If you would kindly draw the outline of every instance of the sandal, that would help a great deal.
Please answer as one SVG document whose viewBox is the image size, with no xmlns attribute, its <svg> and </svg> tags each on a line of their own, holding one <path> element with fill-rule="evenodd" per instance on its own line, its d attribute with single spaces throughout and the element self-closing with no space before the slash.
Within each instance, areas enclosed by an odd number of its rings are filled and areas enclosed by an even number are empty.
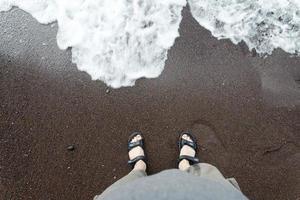
<svg viewBox="0 0 300 200">
<path fill-rule="evenodd" d="M 140 146 L 143 150 L 144 148 L 144 139 L 141 133 L 139 132 L 135 132 L 133 133 L 129 136 L 128 143 L 128 152 L 134 148 Z M 131 165 L 131 166 L 133 169 L 135 165 L 138 161 L 143 160 L 146 164 L 146 156 L 144 155 L 140 155 L 142 156 L 138 156 L 133 159 L 128 161 L 128 164 Z M 133 138 L 137 136 L 138 135 L 139 135 L 143 138 L 142 139 L 136 142 L 131 142 Z"/>
<path fill-rule="evenodd" d="M 178 142 L 179 150 L 181 150 L 184 145 L 188 145 L 189 146 L 195 150 L 196 153 L 197 151 L 197 143 L 195 137 L 191 134 L 193 133 L 186 132 L 182 132 L 180 136 Z M 186 155 L 180 155 L 178 159 L 178 164 L 184 159 L 188 160 L 191 166 L 192 165 L 197 164 L 201 161 L 196 157 L 194 157 Z M 191 139 L 193 141 L 189 141 L 182 138 L 183 135 L 188 135 Z"/>
</svg>

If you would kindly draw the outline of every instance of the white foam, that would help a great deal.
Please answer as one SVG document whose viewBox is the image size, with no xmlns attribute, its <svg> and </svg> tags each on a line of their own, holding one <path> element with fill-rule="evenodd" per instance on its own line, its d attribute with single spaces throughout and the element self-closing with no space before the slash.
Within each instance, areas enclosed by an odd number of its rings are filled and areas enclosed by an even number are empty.
<svg viewBox="0 0 300 200">
<path fill-rule="evenodd" d="M 41 23 L 47 24 L 52 22 L 56 20 L 56 16 L 57 8 L 55 1 L 56 0 L 0 0 L 0 11 L 7 11 L 11 9 L 14 6 L 18 7 L 25 11 L 29 13 Z"/>
<path fill-rule="evenodd" d="M 12 6 L 16 6 L 28 12 L 41 23 L 49 23 L 57 20 L 59 28 L 57 37 L 58 45 L 62 50 L 72 46 L 72 58 L 80 70 L 85 71 L 91 75 L 92 79 L 98 79 L 115 88 L 123 86 L 133 86 L 136 80 L 143 77 L 150 78 L 154 78 L 159 76 L 164 68 L 164 64 L 167 58 L 167 52 L 171 47 L 176 39 L 179 35 L 178 31 L 181 20 L 181 10 L 186 4 L 186 0 L 96 0 L 0 0 L 0 11 L 8 11 Z"/>
<path fill-rule="evenodd" d="M 98 79 L 115 88 L 134 85 L 136 80 L 143 77 L 150 78 L 158 77 L 162 71 L 167 57 L 167 52 L 174 43 L 175 38 L 179 36 L 178 30 L 181 19 L 181 10 L 186 4 L 186 0 L 0 0 L 0 11 L 7 11 L 16 6 L 26 11 L 42 23 L 58 22 L 58 33 L 57 37 L 58 45 L 62 50 L 72 46 L 72 58 L 80 70 L 85 71 L 94 79 Z M 235 44 L 243 41 L 247 44 L 250 50 L 254 49 L 261 54 L 271 54 L 274 49 L 280 48 L 289 53 L 300 55 L 300 0 L 189 0 L 190 7 L 193 15 L 200 24 L 212 32 L 214 36 L 220 39 L 228 38 Z"/>
<path fill-rule="evenodd" d="M 214 36 L 220 39 L 229 39 L 236 44 L 243 41 L 247 44 L 250 50 L 254 49 L 261 54 L 271 54 L 274 49 L 280 48 L 289 53 L 295 54 L 299 54 L 300 50 L 300 0 L 216 0 L 189 0 L 190 7 L 193 15 L 200 24 L 212 32 Z"/>
</svg>

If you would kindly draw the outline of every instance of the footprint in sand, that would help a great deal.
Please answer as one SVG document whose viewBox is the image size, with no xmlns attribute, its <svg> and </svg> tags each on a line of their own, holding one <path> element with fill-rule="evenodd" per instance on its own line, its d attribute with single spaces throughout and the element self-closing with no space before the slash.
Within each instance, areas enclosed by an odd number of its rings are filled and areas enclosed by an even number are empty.
<svg viewBox="0 0 300 200">
<path fill-rule="evenodd" d="M 209 125 L 209 123 L 202 121 L 198 121 L 194 123 L 192 127 L 192 131 L 196 136 L 198 140 L 199 148 L 202 151 L 200 157 L 202 157 L 202 161 L 205 162 L 209 162 L 217 164 L 222 166 L 226 166 L 228 165 L 230 161 L 229 159 L 229 155 L 224 144 L 222 143 L 221 139 L 216 132 L 213 127 L 213 126 Z"/>
</svg>

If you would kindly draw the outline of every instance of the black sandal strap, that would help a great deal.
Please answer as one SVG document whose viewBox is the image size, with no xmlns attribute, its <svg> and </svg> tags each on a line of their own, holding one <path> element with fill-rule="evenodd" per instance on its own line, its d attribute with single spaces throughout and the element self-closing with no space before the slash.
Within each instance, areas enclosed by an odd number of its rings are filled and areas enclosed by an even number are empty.
<svg viewBox="0 0 300 200">
<path fill-rule="evenodd" d="M 185 155 L 181 155 L 180 157 L 179 155 L 178 163 L 185 159 L 189 161 L 190 165 L 192 165 L 200 163 L 200 160 L 196 157 L 189 156 Z"/>
<path fill-rule="evenodd" d="M 128 143 L 127 148 L 128 146 L 128 151 L 129 151 L 134 148 L 140 146 L 142 148 L 144 148 L 144 140 L 142 134 L 139 132 L 135 132 L 133 133 L 129 136 Z M 136 136 L 139 135 L 143 138 L 142 139 L 136 142 L 131 142 L 132 139 Z"/>
<path fill-rule="evenodd" d="M 195 151 L 197 148 L 197 146 L 195 142 L 193 142 L 183 139 L 181 139 L 180 144 L 180 148 L 181 148 L 185 145 L 187 145 L 194 149 Z"/>
<path fill-rule="evenodd" d="M 140 146 L 142 149 L 144 146 L 143 138 L 142 140 L 138 140 L 140 141 L 130 143 L 129 141 L 128 146 L 128 151 L 129 151 L 136 147 Z"/>
<path fill-rule="evenodd" d="M 145 163 L 146 157 L 144 155 L 142 156 L 138 156 L 133 159 L 128 161 L 128 164 L 132 166 L 134 166 L 138 161 L 143 160 Z"/>
</svg>

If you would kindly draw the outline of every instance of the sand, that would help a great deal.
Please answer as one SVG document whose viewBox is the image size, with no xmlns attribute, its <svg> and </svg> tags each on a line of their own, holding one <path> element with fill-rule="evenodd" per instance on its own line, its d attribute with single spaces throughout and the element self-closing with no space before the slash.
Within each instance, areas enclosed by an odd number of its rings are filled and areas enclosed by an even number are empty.
<svg viewBox="0 0 300 200">
<path fill-rule="evenodd" d="M 184 9 L 180 32 L 181 36 L 169 52 L 165 70 L 159 78 L 139 80 L 134 88 L 109 89 L 101 81 L 92 81 L 86 73 L 78 71 L 70 58 L 70 51 L 62 51 L 58 49 L 55 36 L 58 27 L 54 24 L 47 26 L 41 25 L 24 12 L 14 8 L 12 12 L 0 14 L 0 193 L 0 199 L 90 199 L 128 172 L 126 144 L 127 138 L 131 131 L 139 130 L 144 133 L 146 140 L 146 149 L 149 159 L 149 174 L 176 167 L 177 149 L 176 142 L 179 131 L 190 130 L 195 134 L 201 147 L 198 152 L 202 161 L 214 164 L 228 177 L 235 177 L 246 195 L 251 199 L 277 199 L 284 200 L 300 198 L 300 87 L 300 58 L 293 57 L 279 50 L 265 60 L 248 51 L 244 44 L 237 46 L 226 40 L 219 41 L 213 37 L 192 18 L 188 9 Z M 74 145 L 74 151 L 68 150 L 68 145 Z"/>
</svg>

